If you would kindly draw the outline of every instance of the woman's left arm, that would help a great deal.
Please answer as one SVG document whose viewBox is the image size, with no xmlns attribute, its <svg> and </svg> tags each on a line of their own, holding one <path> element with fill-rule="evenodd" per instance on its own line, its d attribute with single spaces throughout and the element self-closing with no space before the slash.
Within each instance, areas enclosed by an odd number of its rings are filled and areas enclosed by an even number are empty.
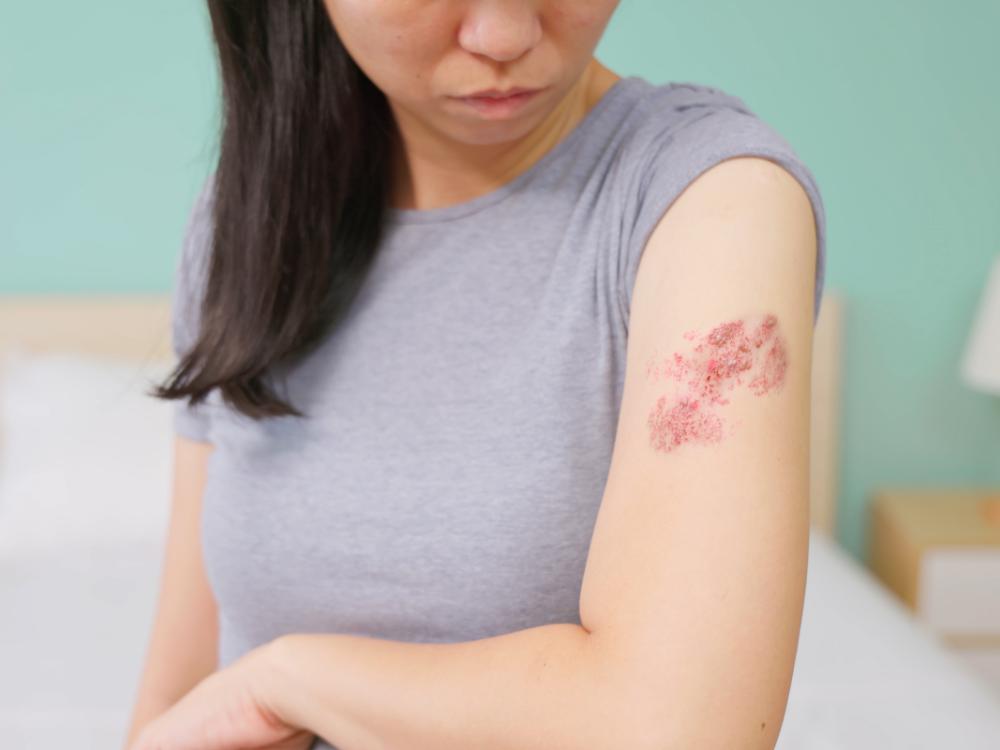
<svg viewBox="0 0 1000 750">
<path fill-rule="evenodd" d="M 271 678 L 264 682 L 264 705 L 289 725 L 305 727 L 341 750 L 469 750 L 546 750 L 575 747 L 605 748 L 642 747 L 630 741 L 638 727 L 618 725 L 623 713 L 613 699 L 616 693 L 599 667 L 587 631 L 575 624 L 549 624 L 478 640 L 453 643 L 413 643 L 327 633 L 290 634 L 270 643 Z"/>
<path fill-rule="evenodd" d="M 583 577 L 578 624 L 550 624 L 485 639 L 451 644 L 416 644 L 334 634 L 292 634 L 270 644 L 273 670 L 264 695 L 270 708 L 289 723 L 308 728 L 342 750 L 544 750 L 568 748 L 631 750 L 706 747 L 773 748 L 784 716 L 797 646 L 804 597 L 809 527 L 808 485 L 811 364 L 816 233 L 811 203 L 798 181 L 780 166 L 762 158 L 744 157 L 722 161 L 697 178 L 666 211 L 644 247 L 632 296 L 626 380 L 611 466 Z"/>
</svg>

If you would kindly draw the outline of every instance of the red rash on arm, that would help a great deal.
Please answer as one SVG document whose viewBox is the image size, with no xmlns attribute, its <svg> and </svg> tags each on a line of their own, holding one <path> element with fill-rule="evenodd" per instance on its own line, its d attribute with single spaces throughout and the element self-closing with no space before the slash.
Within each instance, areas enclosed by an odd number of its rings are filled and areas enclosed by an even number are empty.
<svg viewBox="0 0 1000 750">
<path fill-rule="evenodd" d="M 730 402 L 722 394 L 744 385 L 755 395 L 763 396 L 783 386 L 787 366 L 787 349 L 778 330 L 776 315 L 766 314 L 760 324 L 748 331 L 748 325 L 742 319 L 720 324 L 703 337 L 687 356 L 677 352 L 657 364 L 655 354 L 647 363 L 647 375 L 651 380 L 670 379 L 683 385 L 673 397 L 660 396 L 647 416 L 651 447 L 660 452 L 669 452 L 686 443 L 713 443 L 721 441 L 723 433 L 722 407 Z M 696 338 L 695 331 L 687 331 L 683 337 L 690 341 Z"/>
</svg>

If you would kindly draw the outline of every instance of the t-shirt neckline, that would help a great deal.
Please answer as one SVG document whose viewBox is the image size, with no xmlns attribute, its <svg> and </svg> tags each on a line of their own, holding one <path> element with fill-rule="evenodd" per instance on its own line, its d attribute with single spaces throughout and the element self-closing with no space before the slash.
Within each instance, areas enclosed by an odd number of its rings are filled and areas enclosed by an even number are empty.
<svg viewBox="0 0 1000 750">
<path fill-rule="evenodd" d="M 457 204 L 429 209 L 403 209 L 392 207 L 386 207 L 387 221 L 397 224 L 425 224 L 456 219 L 479 211 L 505 198 L 523 187 L 538 174 L 546 169 L 565 152 L 572 148 L 601 119 L 602 115 L 636 77 L 624 76 L 615 82 L 567 135 L 530 167 L 506 183 L 487 193 Z"/>
</svg>

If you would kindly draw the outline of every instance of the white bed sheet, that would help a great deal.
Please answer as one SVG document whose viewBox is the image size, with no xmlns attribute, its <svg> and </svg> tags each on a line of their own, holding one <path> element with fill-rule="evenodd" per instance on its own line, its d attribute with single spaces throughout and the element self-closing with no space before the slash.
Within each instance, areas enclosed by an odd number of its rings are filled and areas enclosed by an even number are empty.
<svg viewBox="0 0 1000 750">
<path fill-rule="evenodd" d="M 835 544 L 814 532 L 811 543 L 805 609 L 793 684 L 778 750 L 915 750 L 947 748 L 983 750 L 1000 748 L 1000 703 L 984 682 L 939 645 L 876 580 Z M 139 541 L 69 549 L 57 554 L 24 554 L 0 559 L 0 736 L 3 746 L 47 750 L 121 749 L 153 615 L 162 546 Z"/>
<path fill-rule="evenodd" d="M 1000 750 L 1000 700 L 990 686 L 943 646 L 925 625 L 913 618 L 901 602 L 848 553 L 821 533 L 811 534 L 805 603 L 796 665 L 778 750 Z"/>
</svg>

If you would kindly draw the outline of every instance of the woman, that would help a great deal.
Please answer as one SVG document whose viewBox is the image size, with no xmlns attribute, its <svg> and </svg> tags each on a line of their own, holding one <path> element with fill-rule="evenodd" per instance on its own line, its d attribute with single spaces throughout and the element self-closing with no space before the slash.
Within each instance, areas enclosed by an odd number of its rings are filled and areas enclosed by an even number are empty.
<svg viewBox="0 0 1000 750">
<path fill-rule="evenodd" d="M 734 96 L 708 86 L 619 77 L 592 56 L 618 0 L 294 0 L 264 3 L 208 0 L 223 81 L 224 119 L 218 165 L 194 206 L 179 263 L 173 310 L 177 371 L 155 395 L 178 399 L 175 505 L 160 605 L 130 737 L 130 748 L 512 748 L 773 747 L 784 712 L 801 615 L 808 533 L 808 425 L 811 336 L 822 293 L 825 222 L 818 186 L 786 141 Z M 522 87 L 534 92 L 500 101 L 468 96 Z"/>
</svg>

